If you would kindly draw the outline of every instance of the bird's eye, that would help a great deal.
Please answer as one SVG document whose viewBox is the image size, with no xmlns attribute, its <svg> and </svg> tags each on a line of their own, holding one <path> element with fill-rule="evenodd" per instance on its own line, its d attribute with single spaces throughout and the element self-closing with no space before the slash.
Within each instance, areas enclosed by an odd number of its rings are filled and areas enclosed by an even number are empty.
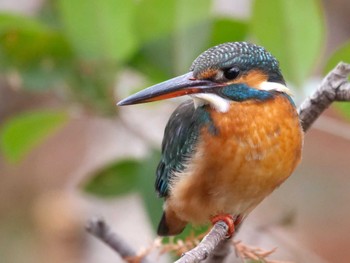
<svg viewBox="0 0 350 263">
<path fill-rule="evenodd" d="M 224 75 L 226 79 L 231 80 L 235 79 L 238 75 L 239 75 L 240 71 L 237 67 L 231 67 L 233 68 L 229 68 L 225 70 L 224 71 Z"/>
</svg>

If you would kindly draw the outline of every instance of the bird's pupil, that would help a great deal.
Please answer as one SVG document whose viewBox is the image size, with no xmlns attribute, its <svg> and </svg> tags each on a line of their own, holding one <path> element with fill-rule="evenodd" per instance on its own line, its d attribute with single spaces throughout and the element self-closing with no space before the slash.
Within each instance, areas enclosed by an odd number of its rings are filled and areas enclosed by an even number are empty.
<svg viewBox="0 0 350 263">
<path fill-rule="evenodd" d="M 239 69 L 235 67 L 227 69 L 224 72 L 225 79 L 226 78 L 230 80 L 235 79 L 239 74 Z"/>
</svg>

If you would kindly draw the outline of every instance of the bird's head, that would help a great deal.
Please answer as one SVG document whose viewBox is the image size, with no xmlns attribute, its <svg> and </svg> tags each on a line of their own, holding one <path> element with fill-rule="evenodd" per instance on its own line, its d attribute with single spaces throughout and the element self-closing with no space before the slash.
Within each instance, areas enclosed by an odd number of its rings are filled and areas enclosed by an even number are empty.
<svg viewBox="0 0 350 263">
<path fill-rule="evenodd" d="M 271 54 L 262 47 L 254 44 L 243 42 L 230 42 L 215 46 L 207 50 L 197 57 L 190 68 L 190 72 L 147 88 L 119 102 L 119 106 L 149 102 L 186 95 L 191 95 L 195 102 L 195 105 L 209 104 L 217 110 L 223 112 L 228 110 L 230 101 L 242 101 L 250 99 L 262 100 L 270 98 L 275 92 L 281 92 L 289 94 L 289 90 L 286 86 L 277 61 Z"/>
</svg>

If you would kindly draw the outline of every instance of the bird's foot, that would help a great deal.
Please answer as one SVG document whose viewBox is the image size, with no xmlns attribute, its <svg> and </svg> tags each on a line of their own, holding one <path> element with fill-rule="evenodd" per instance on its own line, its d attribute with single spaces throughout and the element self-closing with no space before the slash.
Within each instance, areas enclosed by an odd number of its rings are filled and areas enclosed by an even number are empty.
<svg viewBox="0 0 350 263">
<path fill-rule="evenodd" d="M 218 222 L 221 221 L 225 222 L 228 227 L 227 236 L 225 237 L 230 238 L 231 238 L 235 232 L 235 220 L 236 220 L 232 215 L 228 214 L 219 214 L 221 215 L 217 215 L 211 218 L 211 221 L 213 225 Z"/>
<path fill-rule="evenodd" d="M 235 250 L 236 256 L 241 258 L 242 260 L 246 259 L 250 259 L 258 261 L 258 260 L 262 260 L 262 262 L 270 263 L 274 262 L 278 262 L 276 261 L 272 261 L 267 259 L 267 257 L 274 253 L 276 250 L 276 248 L 266 251 L 262 249 L 257 247 L 253 247 L 246 245 L 245 245 L 240 241 L 233 241 L 234 248 Z"/>
</svg>

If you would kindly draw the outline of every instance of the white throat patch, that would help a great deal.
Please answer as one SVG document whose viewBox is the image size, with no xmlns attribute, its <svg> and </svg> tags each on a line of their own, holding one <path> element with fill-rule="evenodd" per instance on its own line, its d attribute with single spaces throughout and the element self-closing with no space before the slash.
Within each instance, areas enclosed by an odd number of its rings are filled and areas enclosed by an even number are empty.
<svg viewBox="0 0 350 263">
<path fill-rule="evenodd" d="M 228 112 L 230 105 L 230 101 L 215 94 L 203 93 L 197 93 L 199 94 L 195 94 L 191 95 L 192 99 L 193 99 L 195 108 L 208 104 L 217 111 L 223 113 Z M 288 94 L 289 96 L 293 96 L 290 90 L 284 85 L 279 83 L 273 82 L 263 81 L 258 87 L 259 89 L 269 91 L 274 90 Z"/>
<path fill-rule="evenodd" d="M 195 94 L 191 95 L 192 99 L 193 99 L 195 108 L 199 107 L 200 106 L 208 104 L 217 111 L 220 112 L 224 113 L 228 111 L 230 106 L 230 102 L 227 100 L 215 94 L 203 93 L 197 93 L 199 94 Z"/>
<path fill-rule="evenodd" d="M 281 92 L 283 92 L 290 96 L 292 96 L 292 94 L 289 88 L 288 89 L 285 85 L 275 82 L 271 82 L 265 81 L 260 83 L 258 88 L 261 90 L 267 90 L 265 91 L 275 90 Z"/>
</svg>

